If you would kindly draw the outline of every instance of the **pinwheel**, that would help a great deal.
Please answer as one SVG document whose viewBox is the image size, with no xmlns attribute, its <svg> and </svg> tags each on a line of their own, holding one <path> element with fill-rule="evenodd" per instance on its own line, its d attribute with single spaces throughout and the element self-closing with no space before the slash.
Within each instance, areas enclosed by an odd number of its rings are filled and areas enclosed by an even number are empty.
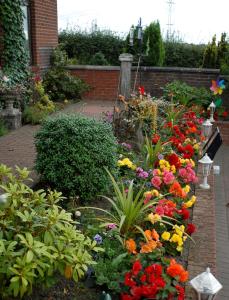
<svg viewBox="0 0 229 300">
<path fill-rule="evenodd" d="M 211 85 L 210 89 L 214 94 L 215 95 L 219 94 L 220 96 L 223 92 L 223 91 L 225 88 L 224 80 L 216 80 L 218 81 L 212 80 L 212 87 Z"/>
</svg>

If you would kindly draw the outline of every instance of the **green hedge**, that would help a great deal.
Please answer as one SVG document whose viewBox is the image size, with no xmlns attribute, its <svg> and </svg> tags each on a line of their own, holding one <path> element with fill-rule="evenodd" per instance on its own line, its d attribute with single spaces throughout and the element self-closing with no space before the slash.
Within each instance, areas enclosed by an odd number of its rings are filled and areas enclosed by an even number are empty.
<svg viewBox="0 0 229 300">
<path fill-rule="evenodd" d="M 79 196 L 81 200 L 85 201 L 92 200 L 99 193 L 105 192 L 109 184 L 108 176 L 104 168 L 105 166 L 111 171 L 115 169 L 117 158 L 117 144 L 110 125 L 96 120 L 77 115 L 59 115 L 52 119 L 47 119 L 40 130 L 36 135 L 36 146 L 37 152 L 36 169 L 41 175 L 41 179 L 62 192 L 66 195 Z"/>
<path fill-rule="evenodd" d="M 109 65 L 119 65 L 120 63 L 118 59 L 119 55 L 123 52 L 124 44 L 124 40 L 117 34 L 107 30 L 100 30 L 93 32 L 89 32 L 78 30 L 64 30 L 59 33 L 59 41 L 62 45 L 62 48 L 66 51 L 69 58 L 76 58 L 80 64 L 88 64 L 96 53 L 101 52 L 104 56 Z"/>
</svg>

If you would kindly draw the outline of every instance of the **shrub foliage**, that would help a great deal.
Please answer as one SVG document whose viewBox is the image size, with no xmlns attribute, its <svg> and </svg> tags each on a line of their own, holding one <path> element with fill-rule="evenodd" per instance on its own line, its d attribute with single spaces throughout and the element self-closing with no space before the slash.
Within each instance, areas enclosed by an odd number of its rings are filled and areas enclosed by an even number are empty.
<svg viewBox="0 0 229 300">
<path fill-rule="evenodd" d="M 36 164 L 36 170 L 41 174 L 41 178 L 68 195 L 79 195 L 82 200 L 90 200 L 100 192 L 104 192 L 107 188 L 109 181 L 107 174 L 104 167 L 107 167 L 110 171 L 115 167 L 117 159 L 116 152 L 116 141 L 109 124 L 104 123 L 78 115 L 59 115 L 56 117 L 45 121 L 41 130 L 37 133 L 36 138 L 37 157 Z"/>
<path fill-rule="evenodd" d="M 0 165 L 0 184 L 5 193 L 0 199 L 0 279 L 1 283 L 0 290 L 1 297 L 12 297 L 21 298 L 23 295 L 31 292 L 34 285 L 50 285 L 55 282 L 56 273 L 64 274 L 67 279 L 73 278 L 76 282 L 86 271 L 88 266 L 94 263 L 92 257 L 91 249 L 97 251 L 101 249 L 96 247 L 96 243 L 87 238 L 79 231 L 75 227 L 75 223 L 72 219 L 71 215 L 57 205 L 62 198 L 61 193 L 49 191 L 47 193 L 43 190 L 34 191 L 22 182 L 28 177 L 29 172 L 25 169 L 17 169 L 16 175 L 12 175 L 12 170 L 4 165 Z"/>
</svg>

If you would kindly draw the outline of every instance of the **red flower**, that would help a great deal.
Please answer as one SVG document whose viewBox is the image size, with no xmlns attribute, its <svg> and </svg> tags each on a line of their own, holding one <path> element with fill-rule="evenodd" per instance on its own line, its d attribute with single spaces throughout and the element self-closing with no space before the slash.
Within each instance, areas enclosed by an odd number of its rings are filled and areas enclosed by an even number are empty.
<svg viewBox="0 0 229 300">
<path fill-rule="evenodd" d="M 187 145 L 183 147 L 183 151 L 181 152 L 183 152 L 183 156 L 185 159 L 189 159 L 193 157 L 194 153 L 194 150 L 191 144 L 187 144 Z"/>
<path fill-rule="evenodd" d="M 171 154 L 167 156 L 167 160 L 169 161 L 170 165 L 174 165 L 176 168 L 176 169 L 180 167 L 181 164 L 180 163 L 179 157 L 174 153 Z"/>
<path fill-rule="evenodd" d="M 135 298 L 129 295 L 125 294 L 121 294 L 121 300 L 135 300 Z"/>
<path fill-rule="evenodd" d="M 139 260 L 135 261 L 132 268 L 132 272 L 134 276 L 138 275 L 139 272 L 142 268 L 142 266 Z"/>
<path fill-rule="evenodd" d="M 190 223 L 188 225 L 187 223 L 186 233 L 190 235 L 194 233 L 196 230 L 196 226 L 194 224 Z"/>
<path fill-rule="evenodd" d="M 129 272 L 125 274 L 124 284 L 127 286 L 132 287 L 136 285 L 136 283 L 132 278 L 132 274 Z"/>
<path fill-rule="evenodd" d="M 143 95 L 145 94 L 145 90 L 143 86 L 139 86 L 139 88 L 138 89 L 140 94 Z"/>
<path fill-rule="evenodd" d="M 147 278 L 145 274 L 143 274 L 140 278 L 140 281 L 143 282 L 141 283 L 146 282 Z"/>
<path fill-rule="evenodd" d="M 141 299 L 141 297 L 143 294 L 143 286 L 133 286 L 130 291 L 131 291 L 131 293 L 134 297 L 135 300 Z"/>
<path fill-rule="evenodd" d="M 221 116 L 226 118 L 227 117 L 229 113 L 226 111 L 225 111 L 221 114 L 223 115 Z"/>
<path fill-rule="evenodd" d="M 184 220 L 185 220 L 189 219 L 190 215 L 189 211 L 185 208 L 182 208 L 180 213 L 182 216 Z"/>
<path fill-rule="evenodd" d="M 152 144 L 157 144 L 160 139 L 160 136 L 158 134 L 154 134 L 152 138 Z"/>
<path fill-rule="evenodd" d="M 175 287 L 178 293 L 178 297 L 177 300 L 184 300 L 185 292 L 184 293 L 184 288 L 182 286 L 176 285 Z"/>
</svg>

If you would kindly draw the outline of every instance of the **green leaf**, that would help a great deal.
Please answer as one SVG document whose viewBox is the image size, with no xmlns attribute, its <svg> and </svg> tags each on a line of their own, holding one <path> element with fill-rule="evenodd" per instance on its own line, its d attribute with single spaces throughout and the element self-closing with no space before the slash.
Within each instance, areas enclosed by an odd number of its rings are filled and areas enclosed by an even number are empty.
<svg viewBox="0 0 229 300">
<path fill-rule="evenodd" d="M 26 262 L 29 263 L 33 260 L 34 255 L 32 251 L 30 250 L 29 250 L 26 255 Z"/>
</svg>

